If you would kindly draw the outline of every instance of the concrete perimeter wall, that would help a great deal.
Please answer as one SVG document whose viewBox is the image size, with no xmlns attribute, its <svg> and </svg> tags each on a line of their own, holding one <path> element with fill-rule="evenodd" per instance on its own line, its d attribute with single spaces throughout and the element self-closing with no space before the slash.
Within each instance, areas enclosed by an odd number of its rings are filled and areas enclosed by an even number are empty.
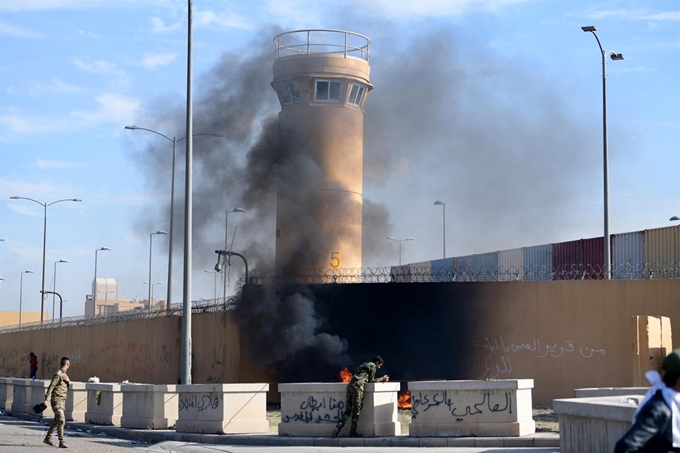
<svg viewBox="0 0 680 453">
<path fill-rule="evenodd" d="M 346 312 L 353 297 L 362 304 L 367 319 L 328 330 L 347 340 L 351 350 L 366 322 L 372 349 L 386 356 L 386 371 L 396 380 L 496 378 L 503 379 L 535 379 L 534 403 L 550 404 L 553 398 L 571 398 L 575 388 L 632 386 L 633 354 L 632 350 L 631 317 L 635 315 L 668 316 L 671 320 L 675 348 L 680 344 L 680 279 L 666 280 L 446 283 L 337 285 L 337 296 L 326 289 L 325 301 Z M 69 375 L 78 382 L 96 375 L 103 382 L 131 381 L 158 384 L 176 384 L 180 376 L 181 344 L 181 317 L 174 317 L 0 334 L 0 376 L 28 377 L 28 352 L 33 351 L 39 358 L 38 378 L 49 378 L 58 367 L 59 357 L 66 355 L 72 359 Z M 270 375 L 256 367 L 242 344 L 239 332 L 230 313 L 207 313 L 193 316 L 193 383 L 274 382 Z M 375 306 L 375 313 L 392 313 L 387 320 L 376 327 L 369 303 Z M 370 296 L 371 301 L 362 301 L 361 291 Z"/>
</svg>

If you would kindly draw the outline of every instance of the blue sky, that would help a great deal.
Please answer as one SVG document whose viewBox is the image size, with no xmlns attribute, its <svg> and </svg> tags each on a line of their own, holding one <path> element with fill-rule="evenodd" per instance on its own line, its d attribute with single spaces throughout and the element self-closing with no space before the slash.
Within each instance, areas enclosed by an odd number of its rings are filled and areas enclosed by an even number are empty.
<svg viewBox="0 0 680 453">
<path fill-rule="evenodd" d="M 207 138 L 214 161 L 198 159 L 194 177 L 201 213 L 194 255 L 193 299 L 212 297 L 214 252 L 222 244 L 224 211 L 242 205 L 248 213 L 229 215 L 230 229 L 239 226 L 234 251 L 273 245 L 273 213 L 262 206 L 249 206 L 231 191 L 212 201 L 201 199 L 221 165 L 238 167 L 258 133 L 260 121 L 279 112 L 276 97 L 266 78 L 271 76 L 272 37 L 280 31 L 314 28 L 350 30 L 370 37 L 373 91 L 367 99 L 364 196 L 386 213 L 380 229 L 365 235 L 364 262 L 366 266 L 396 265 L 398 248 L 383 236 L 417 238 L 403 246 L 403 263 L 442 257 L 442 210 L 432 203 L 439 198 L 447 204 L 447 257 L 602 235 L 602 106 L 601 57 L 594 37 L 579 27 L 594 24 L 606 50 L 624 53 L 625 61 L 608 61 L 611 234 L 671 225 L 669 217 L 680 214 L 680 13 L 677 1 L 424 0 L 420 1 L 194 1 L 194 112 L 199 118 L 215 87 L 246 89 L 258 100 L 226 96 L 225 122 L 238 122 L 247 110 L 252 121 L 236 139 L 234 125 L 222 128 L 218 119 L 194 122 L 194 132 L 225 133 L 226 139 Z M 35 274 L 24 276 L 24 310 L 38 310 L 42 256 L 42 207 L 24 200 L 9 200 L 14 195 L 50 202 L 64 198 L 81 198 L 83 203 L 60 203 L 48 209 L 46 283 L 51 283 L 55 260 L 69 260 L 58 267 L 57 290 L 66 298 L 65 316 L 80 315 L 94 275 L 94 250 L 105 245 L 113 250 L 99 253 L 98 276 L 118 279 L 120 298 L 146 298 L 150 232 L 168 229 L 170 143 L 150 133 L 123 130 L 129 123 L 183 138 L 183 112 L 186 89 L 186 1 L 26 0 L 0 3 L 0 237 L 0 310 L 18 310 L 21 271 L 31 269 Z M 166 292 L 167 237 L 154 236 L 154 293 Z M 181 253 L 175 257 L 174 299 L 181 296 Z M 265 61 L 253 70 L 262 79 L 247 74 L 251 62 Z"/>
</svg>

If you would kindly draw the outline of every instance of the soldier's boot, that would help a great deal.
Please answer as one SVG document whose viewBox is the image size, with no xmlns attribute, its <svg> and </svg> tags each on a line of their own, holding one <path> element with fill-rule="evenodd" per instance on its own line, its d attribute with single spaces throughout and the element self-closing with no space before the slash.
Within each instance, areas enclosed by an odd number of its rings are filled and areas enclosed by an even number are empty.
<svg viewBox="0 0 680 453">
<path fill-rule="evenodd" d="M 59 427 L 57 431 L 58 432 L 59 444 L 59 448 L 65 448 L 63 449 L 69 448 L 67 444 L 65 443 L 64 438 L 64 431 L 63 427 Z"/>
<path fill-rule="evenodd" d="M 344 421 L 339 421 L 332 433 L 332 437 L 337 437 L 342 429 L 344 427 L 345 423 Z"/>
<path fill-rule="evenodd" d="M 46 435 L 43 442 L 48 445 L 53 446 L 54 446 L 54 444 L 52 440 L 52 435 L 54 431 L 54 427 L 53 429 L 51 425 Z"/>
<path fill-rule="evenodd" d="M 363 437 L 363 435 L 357 433 L 357 424 L 353 422 L 351 426 L 349 436 L 352 437 Z"/>
</svg>

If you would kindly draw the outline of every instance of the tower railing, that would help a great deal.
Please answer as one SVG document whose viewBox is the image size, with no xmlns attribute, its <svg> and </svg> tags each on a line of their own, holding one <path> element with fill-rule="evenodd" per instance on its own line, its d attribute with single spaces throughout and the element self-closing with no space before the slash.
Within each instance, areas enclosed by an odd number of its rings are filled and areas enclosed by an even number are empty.
<svg viewBox="0 0 680 453">
<path fill-rule="evenodd" d="M 324 54 L 343 56 L 346 58 L 351 57 L 362 59 L 368 62 L 370 58 L 370 39 L 363 35 L 349 31 L 325 29 L 309 29 L 305 30 L 298 30 L 281 33 L 274 38 L 275 50 L 275 60 L 288 57 Z"/>
</svg>

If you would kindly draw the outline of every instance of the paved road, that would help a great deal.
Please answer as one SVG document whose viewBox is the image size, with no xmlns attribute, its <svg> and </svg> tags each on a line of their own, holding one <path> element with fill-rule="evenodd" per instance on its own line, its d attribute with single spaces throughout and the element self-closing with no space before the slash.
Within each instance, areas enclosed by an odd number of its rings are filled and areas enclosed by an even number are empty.
<svg viewBox="0 0 680 453">
<path fill-rule="evenodd" d="M 295 446 L 285 447 L 263 446 L 236 446 L 203 444 L 169 441 L 148 445 L 144 443 L 99 436 L 71 429 L 66 431 L 69 450 L 63 450 L 47 446 L 42 442 L 48 427 L 45 424 L 2 415 L 0 419 L 0 453 L 25 453 L 66 451 L 77 453 L 119 453 L 124 452 L 175 453 L 408 453 L 424 453 L 425 451 L 435 453 L 515 453 L 522 452 L 545 453 L 555 453 L 559 450 L 555 448 L 434 448 L 368 447 L 307 447 Z"/>
</svg>

